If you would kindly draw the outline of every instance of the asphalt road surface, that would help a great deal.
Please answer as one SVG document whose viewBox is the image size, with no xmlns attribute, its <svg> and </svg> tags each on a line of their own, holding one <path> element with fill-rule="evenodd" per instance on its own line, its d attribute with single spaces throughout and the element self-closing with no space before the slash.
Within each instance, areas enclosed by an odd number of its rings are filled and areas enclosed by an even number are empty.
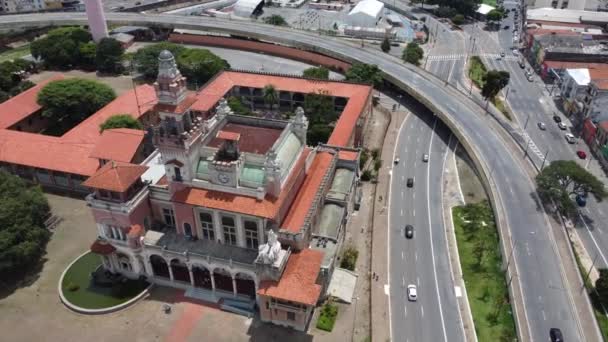
<svg viewBox="0 0 608 342">
<path fill-rule="evenodd" d="M 560 327 L 566 339 L 571 341 L 594 340 L 598 337 L 584 335 L 596 333 L 582 331 L 572 300 L 571 291 L 576 291 L 564 280 L 562 267 L 549 226 L 548 218 L 536 201 L 534 184 L 525 170 L 519 151 L 512 151 L 505 142 L 504 133 L 481 108 L 464 95 L 435 77 L 423 71 L 375 49 L 366 49 L 334 37 L 327 37 L 285 28 L 246 22 L 188 16 L 150 15 L 123 13 L 109 13 L 105 16 L 111 24 L 149 25 L 158 24 L 187 29 L 205 29 L 218 32 L 252 36 L 287 44 L 296 44 L 312 47 L 321 52 L 339 55 L 352 60 L 378 65 L 390 81 L 407 88 L 410 93 L 425 99 L 451 128 L 455 130 L 461 139 L 467 139 L 468 154 L 478 158 L 493 185 L 499 219 L 505 214 L 503 223 L 510 229 L 511 236 L 505 243 L 519 246 L 513 256 L 513 265 L 517 274 L 513 284 L 523 292 L 524 311 L 518 313 L 518 319 L 526 335 L 531 335 L 534 340 L 546 340 L 549 328 Z M 86 22 L 85 15 L 78 13 L 47 13 L 6 16 L 0 24 L 0 28 L 56 24 L 82 24 Z"/>
<path fill-rule="evenodd" d="M 389 251 L 391 328 L 393 340 L 409 342 L 420 341 L 464 341 L 464 330 L 452 279 L 448 256 L 448 250 L 443 221 L 442 200 L 443 171 L 448 146 L 451 136 L 449 129 L 431 114 L 420 115 L 412 114 L 408 116 L 400 130 L 395 150 L 395 157 L 400 159 L 399 164 L 393 164 L 390 197 Z M 407 288 L 409 284 L 417 285 L 418 300 L 414 302 L 407 300 Z M 405 238 L 405 227 L 408 223 L 414 227 L 414 237 L 410 239 Z M 405 185 L 408 178 L 413 178 L 414 185 L 411 189 Z M 425 163 L 422 159 L 424 154 L 429 154 L 429 161 Z"/>
</svg>

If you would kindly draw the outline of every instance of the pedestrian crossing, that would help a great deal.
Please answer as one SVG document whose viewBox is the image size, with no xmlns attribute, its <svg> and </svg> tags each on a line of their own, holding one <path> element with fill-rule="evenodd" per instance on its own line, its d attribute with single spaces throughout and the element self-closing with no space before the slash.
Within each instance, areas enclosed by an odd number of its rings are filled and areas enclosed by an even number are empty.
<svg viewBox="0 0 608 342">
<path fill-rule="evenodd" d="M 468 55 L 463 53 L 461 54 L 457 54 L 435 55 L 428 55 L 428 61 L 442 61 L 459 60 L 463 59 L 473 55 Z M 501 57 L 500 54 L 482 54 L 478 57 L 485 58 L 495 59 L 500 58 L 509 61 L 516 61 L 519 59 L 515 56 L 509 56 Z"/>
<path fill-rule="evenodd" d="M 533 140 L 530 138 L 528 134 L 524 132 L 522 135 L 524 138 L 527 143 L 528 141 L 528 153 L 532 153 L 542 160 L 543 158 L 544 160 L 544 155 L 538 148 L 535 144 Z"/>
</svg>

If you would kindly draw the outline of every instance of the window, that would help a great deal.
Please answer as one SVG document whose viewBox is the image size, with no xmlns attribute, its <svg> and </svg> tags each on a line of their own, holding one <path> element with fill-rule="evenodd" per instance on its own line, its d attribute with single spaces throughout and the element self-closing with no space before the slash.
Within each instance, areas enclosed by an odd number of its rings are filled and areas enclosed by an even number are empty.
<svg viewBox="0 0 608 342">
<path fill-rule="evenodd" d="M 222 218 L 222 224 L 224 232 L 224 239 L 225 243 L 232 245 L 236 245 L 237 244 L 236 235 L 236 229 L 234 219 L 235 218 L 224 216 Z"/>
<path fill-rule="evenodd" d="M 173 210 L 169 208 L 164 208 L 162 209 L 164 221 L 168 226 L 175 227 L 175 218 Z"/>
<path fill-rule="evenodd" d="M 199 216 L 201 222 L 202 230 L 202 235 L 204 239 L 213 240 L 211 241 L 215 240 L 214 231 L 213 220 L 211 214 L 207 213 L 200 213 Z"/>
<path fill-rule="evenodd" d="M 189 236 L 187 237 L 192 237 L 192 232 L 191 225 L 188 223 L 184 223 L 183 225 L 184 231 L 184 235 Z"/>
<path fill-rule="evenodd" d="M 109 198 L 110 196 L 108 191 L 102 190 L 100 188 L 99 192 L 99 196 L 103 198 Z"/>
<path fill-rule="evenodd" d="M 287 319 L 291 321 L 295 321 L 295 313 L 293 312 L 287 312 Z"/>
<path fill-rule="evenodd" d="M 247 248 L 253 249 L 257 249 L 259 244 L 258 237 L 258 228 L 256 222 L 252 221 L 246 221 L 245 220 L 244 225 L 246 244 Z"/>
<path fill-rule="evenodd" d="M 181 171 L 179 167 L 174 167 L 174 171 L 175 175 L 174 180 L 177 181 L 182 181 Z"/>
</svg>

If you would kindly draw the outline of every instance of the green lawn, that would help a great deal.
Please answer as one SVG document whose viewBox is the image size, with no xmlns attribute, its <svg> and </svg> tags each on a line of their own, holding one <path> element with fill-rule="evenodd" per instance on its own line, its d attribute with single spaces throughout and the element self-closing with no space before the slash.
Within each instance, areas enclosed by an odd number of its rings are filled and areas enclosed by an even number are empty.
<svg viewBox="0 0 608 342">
<path fill-rule="evenodd" d="M 337 306 L 332 304 L 328 302 L 321 308 L 321 313 L 319 317 L 316 325 L 318 329 L 324 330 L 330 332 L 332 331 L 337 316 L 338 310 Z"/>
<path fill-rule="evenodd" d="M 470 305 L 477 335 L 479 341 L 506 341 L 513 340 L 516 336 L 514 320 L 511 312 L 505 274 L 501 269 L 502 261 L 498 235 L 492 211 L 487 201 L 453 208 L 453 215 L 459 254 Z"/>
<path fill-rule="evenodd" d="M 503 101 L 497 97 L 495 97 L 492 101 L 496 108 L 501 112 L 502 112 L 505 117 L 510 121 L 512 120 L 510 115 Z"/>
<path fill-rule="evenodd" d="M 18 48 L 5 51 L 1 53 L 0 54 L 0 64 L 1 62 L 10 61 L 16 59 L 21 58 L 29 54 L 30 54 L 30 44 L 27 44 L 23 46 Z"/>
<path fill-rule="evenodd" d="M 90 273 L 94 271 L 101 263 L 99 256 L 93 253 L 88 253 L 80 258 L 71 267 L 65 275 L 62 284 L 62 290 L 65 297 L 72 304 L 88 309 L 99 309 L 114 306 L 125 302 L 131 299 L 140 293 L 146 288 L 148 284 L 133 280 L 129 280 L 124 284 L 111 287 L 101 287 L 93 285 L 90 279 Z M 71 292 L 69 288 L 75 285 L 79 286 L 77 290 Z"/>
<path fill-rule="evenodd" d="M 472 56 L 469 60 L 469 68 L 468 73 L 469 77 L 480 90 L 483 86 L 483 78 L 487 71 L 486 67 L 478 56 Z"/>
<path fill-rule="evenodd" d="M 497 7 L 496 0 L 482 0 L 482 3 L 488 5 L 495 7 Z"/>
</svg>

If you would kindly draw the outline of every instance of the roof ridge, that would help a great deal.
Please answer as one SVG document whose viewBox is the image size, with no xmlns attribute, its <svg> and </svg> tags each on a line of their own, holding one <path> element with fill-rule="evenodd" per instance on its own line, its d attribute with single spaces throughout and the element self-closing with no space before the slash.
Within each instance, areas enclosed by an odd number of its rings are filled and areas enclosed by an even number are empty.
<svg viewBox="0 0 608 342">
<path fill-rule="evenodd" d="M 224 72 L 234 72 L 252 74 L 268 76 L 283 77 L 293 78 L 307 80 L 315 82 L 324 83 L 328 83 L 328 82 L 348 84 L 363 86 L 371 86 L 371 84 L 357 82 L 345 80 L 329 79 L 327 80 L 309 77 L 306 77 L 302 75 L 271 72 L 263 71 L 264 72 L 242 69 L 231 68 L 223 71 Z"/>
</svg>

